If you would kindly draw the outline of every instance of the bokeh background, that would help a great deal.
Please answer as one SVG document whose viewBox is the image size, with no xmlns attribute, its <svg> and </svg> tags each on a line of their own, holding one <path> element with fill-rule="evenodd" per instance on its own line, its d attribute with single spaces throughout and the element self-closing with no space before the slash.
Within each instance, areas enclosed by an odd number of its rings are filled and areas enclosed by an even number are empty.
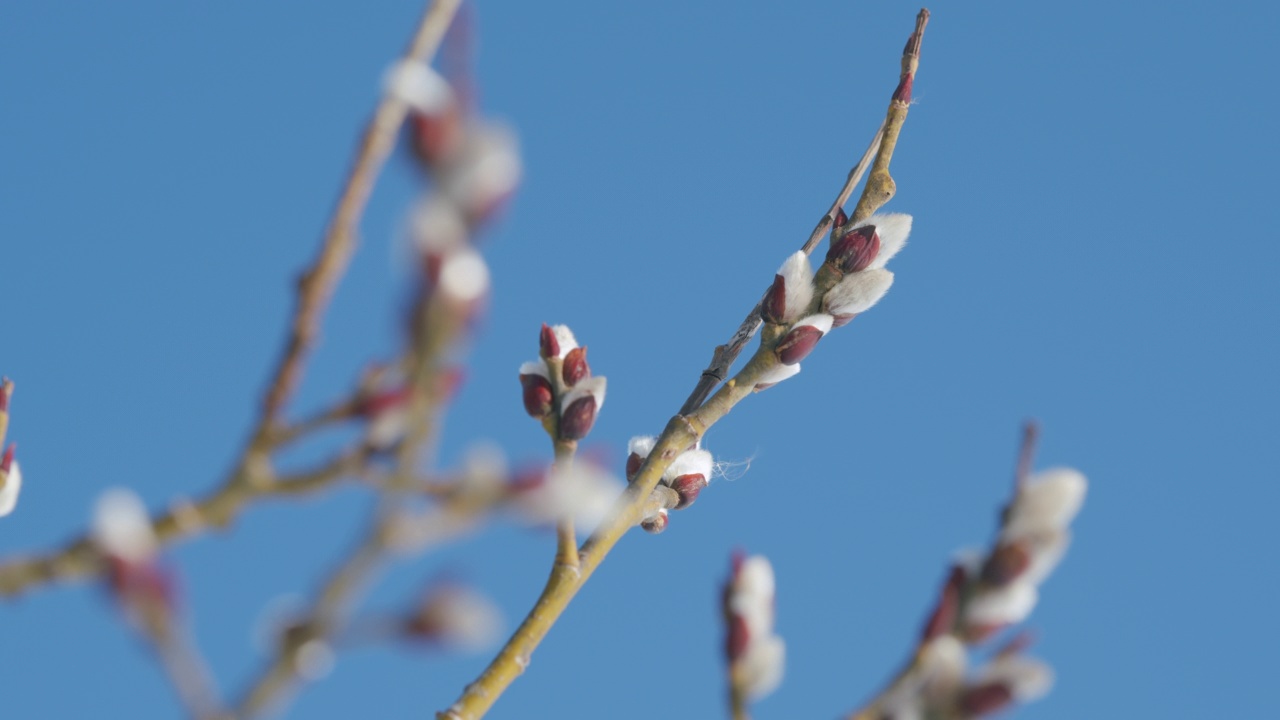
<svg viewBox="0 0 1280 720">
<path fill-rule="evenodd" d="M 1264 716 L 1277 714 L 1277 491 L 1279 246 L 1273 227 L 1277 161 L 1273 3 L 935 3 L 912 109 L 893 167 L 900 191 L 889 207 L 917 217 L 892 293 L 876 310 L 824 341 L 798 378 L 746 402 L 711 433 L 706 445 L 737 467 L 659 537 L 628 535 L 581 594 L 491 717 L 718 718 L 723 698 L 717 595 L 733 547 L 769 555 L 779 576 L 779 628 L 789 644 L 788 678 L 758 709 L 760 718 L 835 717 L 873 692 L 903 658 L 957 548 L 988 541 L 1009 485 L 1020 421 L 1033 416 L 1044 424 L 1041 465 L 1073 464 L 1093 483 L 1070 556 L 1046 586 L 1030 624 L 1060 679 L 1049 698 L 1020 712 L 1034 718 Z M 313 251 L 385 68 L 407 41 L 421 2 L 373 3 L 5 3 L 0 9 L 0 371 L 18 381 L 11 438 L 19 442 L 26 485 L 18 512 L 0 522 L 0 556 L 57 544 L 82 527 L 103 488 L 128 484 L 154 506 L 212 487 L 239 451 L 292 306 L 291 281 Z M 521 410 L 515 367 L 534 356 L 539 322 L 571 323 L 611 392 L 591 441 L 619 461 L 628 436 L 659 431 L 782 260 L 804 240 L 881 119 L 917 5 L 900 2 L 493 2 L 474 4 L 482 104 L 520 129 L 527 181 L 487 247 L 495 282 L 491 312 L 445 435 L 444 465 L 477 439 L 496 439 L 517 459 L 549 458 L 546 440 Z M 197 637 L 226 691 L 236 692 L 264 660 L 253 634 L 265 607 L 307 592 L 359 533 L 369 497 L 349 488 L 249 512 L 231 532 L 174 549 Z M 0 607 L 0 714 L 11 718 L 174 717 L 179 711 L 169 686 L 97 586 L 46 588 Z M 297 408 L 314 408 L 347 388 L 361 365 L 392 350 L 407 286 L 401 229 L 418 180 L 403 157 L 390 164 L 365 217 L 363 244 L 336 298 Z M 290 708 L 289 718 L 423 718 L 448 704 L 489 655 L 448 656 L 398 647 L 352 651 Z M 368 607 L 395 608 L 439 572 L 464 577 L 495 597 L 514 625 L 541 588 L 554 544 L 549 534 L 499 526 L 397 570 L 374 592 Z"/>
</svg>

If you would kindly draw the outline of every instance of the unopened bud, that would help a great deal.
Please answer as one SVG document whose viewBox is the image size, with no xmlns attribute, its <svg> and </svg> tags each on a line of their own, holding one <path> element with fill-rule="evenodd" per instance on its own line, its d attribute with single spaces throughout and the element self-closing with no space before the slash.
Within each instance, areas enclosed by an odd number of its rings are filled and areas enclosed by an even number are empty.
<svg viewBox="0 0 1280 720">
<path fill-rule="evenodd" d="M 655 445 L 656 438 L 649 436 L 638 436 L 632 438 L 628 444 L 628 457 L 625 471 L 628 482 L 632 481 L 640 469 Z"/>
<path fill-rule="evenodd" d="M 798 364 L 786 365 L 780 364 L 771 369 L 764 372 L 759 379 L 754 387 L 754 391 L 757 392 L 767 389 L 799 373 L 802 366 Z"/>
<path fill-rule="evenodd" d="M 0 518 L 9 515 L 14 509 L 18 500 L 22 484 L 21 468 L 15 458 L 16 444 L 10 444 L 0 459 Z"/>
<path fill-rule="evenodd" d="M 804 252 L 798 251 L 788 257 L 776 272 L 774 283 L 766 294 L 761 306 L 761 316 L 767 322 L 783 324 L 793 322 L 805 312 L 812 300 L 813 292 L 813 274 L 808 257 Z"/>
<path fill-rule="evenodd" d="M 880 251 L 881 241 L 874 225 L 866 225 L 851 230 L 831 244 L 825 261 L 845 274 L 857 272 L 868 267 Z"/>
<path fill-rule="evenodd" d="M 775 276 L 773 284 L 767 292 L 761 306 L 761 317 L 765 322 L 777 324 L 782 323 L 786 308 L 786 282 L 784 277 L 779 274 Z"/>
<path fill-rule="evenodd" d="M 675 509 L 683 509 L 694 503 L 702 490 L 708 486 L 707 478 L 700 474 L 681 475 L 671 482 L 671 487 L 679 494 L 680 500 Z"/>
<path fill-rule="evenodd" d="M 1032 558 L 1031 553 L 1025 543 L 1015 542 L 1006 542 L 997 546 L 984 563 L 981 572 L 981 578 L 984 582 L 997 587 L 1007 585 L 1024 574 L 1031 564 Z"/>
<path fill-rule="evenodd" d="M 667 529 L 669 522 L 669 513 L 667 509 L 663 508 L 658 510 L 656 513 L 646 518 L 641 521 L 641 526 L 643 530 L 651 534 L 659 534 L 663 532 Z"/>
<path fill-rule="evenodd" d="M 560 351 L 559 344 L 555 333 L 550 326 L 543 322 L 541 327 L 539 339 L 540 349 L 540 354 L 543 359 L 560 356 Z"/>
<path fill-rule="evenodd" d="M 778 344 L 775 350 L 780 361 L 786 365 L 793 365 L 799 362 L 809 355 L 821 338 L 831 329 L 833 320 L 832 316 L 827 314 L 817 314 L 803 319 L 796 324 Z"/>
<path fill-rule="evenodd" d="M 963 566 L 956 565 L 952 569 L 941 591 L 937 605 L 924 626 L 921 639 L 921 646 L 940 636 L 949 634 L 955 626 L 963 589 L 967 581 L 967 576 Z"/>
<path fill-rule="evenodd" d="M 908 74 L 902 78 L 893 95 L 891 100 L 904 104 L 910 104 L 911 100 L 913 83 L 914 78 L 913 74 Z"/>
<path fill-rule="evenodd" d="M 992 714 L 1007 707 L 1013 700 L 1013 690 L 1007 685 L 1000 682 L 992 682 L 966 688 L 961 694 L 957 702 L 961 714 L 965 717 L 979 717 Z"/>
<path fill-rule="evenodd" d="M 526 412 L 532 417 L 539 419 L 544 418 L 552 412 L 553 406 L 553 393 L 551 385 L 546 375 L 546 365 L 541 361 L 532 361 L 521 366 L 519 378 L 522 386 L 523 394 L 523 401 Z"/>
<path fill-rule="evenodd" d="M 564 357 L 562 368 L 562 377 L 566 387 L 572 387 L 582 380 L 590 377 L 591 372 L 586 357 L 587 347 L 583 346 L 570 350 Z"/>
<path fill-rule="evenodd" d="M 586 436 L 593 427 L 597 414 L 604 401 L 606 382 L 605 377 L 597 376 L 582 381 L 562 398 L 559 431 L 559 438 L 563 440 L 579 440 Z"/>
<path fill-rule="evenodd" d="M 833 242 L 840 233 L 844 225 L 848 223 L 848 216 L 842 207 L 837 209 L 831 226 L 830 235 L 830 241 Z"/>
</svg>

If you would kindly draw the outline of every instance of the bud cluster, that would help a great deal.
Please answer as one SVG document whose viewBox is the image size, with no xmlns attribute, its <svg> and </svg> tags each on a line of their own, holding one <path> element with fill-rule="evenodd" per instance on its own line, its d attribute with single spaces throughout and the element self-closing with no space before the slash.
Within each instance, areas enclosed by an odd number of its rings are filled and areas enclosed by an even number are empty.
<svg viewBox="0 0 1280 720">
<path fill-rule="evenodd" d="M 8 516 L 15 509 L 22 486 L 22 476 L 20 467 L 15 458 L 16 444 L 10 443 L 0 456 L 0 517 Z M 4 447 L 9 418 L 9 407 L 15 384 L 7 378 L 1 378 L 0 383 L 0 447 Z"/>
<path fill-rule="evenodd" d="M 781 637 L 775 634 L 775 580 L 773 570 L 766 557 L 758 555 L 746 557 L 739 555 L 733 559 L 732 571 L 723 591 L 723 611 L 727 626 L 726 653 L 734 692 L 749 700 L 756 700 L 772 692 L 781 683 L 785 666 L 785 645 Z"/>
<path fill-rule="evenodd" d="M 1069 469 L 1051 469 L 1018 481 L 1013 497 L 1003 513 L 999 535 L 992 549 L 985 553 L 967 553 L 951 568 L 936 605 L 923 628 L 917 664 L 910 677 L 882 700 L 883 717 L 918 717 L 922 715 L 974 718 L 991 714 L 1015 702 L 1028 702 L 1045 694 L 1052 682 L 1052 672 L 1046 665 L 1021 654 L 1027 643 L 1021 636 L 1002 649 L 988 665 L 966 680 L 966 644 L 982 643 L 1004 628 L 1024 621 L 1037 603 L 1039 586 L 1064 556 L 1070 538 L 1069 525 L 1082 506 L 1088 483 L 1079 472 Z"/>
<path fill-rule="evenodd" d="M 584 438 L 591 430 L 604 401 L 607 383 L 605 377 L 593 377 L 587 359 L 587 347 L 578 345 L 569 327 L 563 325 L 551 326 L 543 324 L 540 334 L 540 359 L 522 364 L 519 373 L 525 410 L 532 417 L 543 421 L 557 440 L 574 441 Z"/>
<path fill-rule="evenodd" d="M 770 370 L 756 383 L 755 390 L 764 390 L 798 373 L 800 362 L 812 352 L 819 340 L 834 328 L 841 327 L 879 302 L 892 286 L 894 275 L 884 267 L 904 246 L 911 228 L 912 216 L 896 213 L 878 214 L 847 228 L 842 212 L 832 231 L 830 246 L 823 265 L 838 281 L 824 293 L 817 308 L 813 307 L 815 289 L 814 273 L 805 254 L 800 251 L 787 258 L 775 275 L 774 281 L 761 304 L 761 319 L 767 323 L 789 327 L 775 345 L 774 350 L 781 365 Z"/>
<path fill-rule="evenodd" d="M 931 640 L 920 648 L 914 673 L 885 696 L 879 707 L 879 717 L 888 720 L 904 720 L 924 717 L 977 718 L 989 716 L 1007 708 L 1010 704 L 1031 702 L 1045 696 L 1053 682 L 1053 671 L 1044 663 L 1022 653 L 1029 641 L 1022 637 L 1017 638 L 993 657 L 991 661 L 973 671 L 968 670 L 968 653 L 962 641 L 951 635 L 944 635 Z"/>
<path fill-rule="evenodd" d="M 411 220 L 412 235 L 421 257 L 428 290 L 436 290 L 468 316 L 481 305 L 489 290 L 489 273 L 486 263 L 471 242 L 478 228 L 495 214 L 515 190 L 522 170 L 516 137 L 507 126 L 477 119 L 448 81 L 423 62 L 404 61 L 390 68 L 385 81 L 386 93 L 404 103 L 409 109 L 409 126 L 416 157 L 432 179 L 433 191 L 420 201 Z"/>
<path fill-rule="evenodd" d="M 701 448 L 700 444 L 676 456 L 666 469 L 655 492 L 657 501 L 651 504 L 650 511 L 641 520 L 641 527 L 651 533 L 657 534 L 665 530 L 669 523 L 669 510 L 680 510 L 692 505 L 710 481 L 714 466 L 713 456 L 710 452 Z M 626 468 L 627 481 L 632 482 L 656 444 L 656 438 L 652 436 L 636 436 L 629 441 Z"/>
</svg>

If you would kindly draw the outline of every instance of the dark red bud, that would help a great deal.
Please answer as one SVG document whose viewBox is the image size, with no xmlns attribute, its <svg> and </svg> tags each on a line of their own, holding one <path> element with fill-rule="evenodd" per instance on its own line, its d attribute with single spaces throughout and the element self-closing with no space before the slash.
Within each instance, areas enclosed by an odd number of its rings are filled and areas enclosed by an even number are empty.
<svg viewBox="0 0 1280 720">
<path fill-rule="evenodd" d="M 779 343 L 776 348 L 776 352 L 779 359 L 784 365 L 792 365 L 798 363 L 808 356 L 822 337 L 824 333 L 817 328 L 810 325 L 799 325 L 792 329 Z"/>
<path fill-rule="evenodd" d="M 728 620 L 728 631 L 726 639 L 726 655 L 730 663 L 735 662 L 744 652 L 750 639 L 749 632 L 745 619 L 741 616 L 731 614 Z"/>
<path fill-rule="evenodd" d="M 0 472 L 7 474 L 10 472 L 16 450 L 16 443 L 11 443 L 5 451 L 0 461 Z"/>
<path fill-rule="evenodd" d="M 522 374 L 520 380 L 523 390 L 523 401 L 526 412 L 532 417 L 539 419 L 543 418 L 551 413 L 553 405 L 553 395 L 551 386 L 547 378 L 536 374 Z"/>
<path fill-rule="evenodd" d="M 1031 553 L 1024 543 L 1013 542 L 999 545 L 990 555 L 985 562 L 981 570 L 981 579 L 992 586 L 1001 587 L 1010 583 L 1025 572 L 1031 563 Z"/>
<path fill-rule="evenodd" d="M 559 436 L 560 440 L 578 440 L 584 438 L 591 430 L 595 421 L 597 406 L 595 398 L 590 395 L 577 399 L 564 410 L 560 419 Z"/>
<path fill-rule="evenodd" d="M 831 244 L 825 260 L 845 274 L 859 271 L 868 267 L 878 254 L 881 242 L 875 226 L 867 225 L 852 230 Z"/>
<path fill-rule="evenodd" d="M 562 367 L 562 377 L 566 386 L 572 387 L 582 380 L 590 377 L 591 373 L 586 357 L 587 347 L 583 346 L 569 351 L 564 357 Z"/>
<path fill-rule="evenodd" d="M 967 688 L 961 694 L 958 700 L 959 710 L 964 717 L 978 717 L 991 714 L 1004 708 L 1013 701 L 1013 691 L 1008 685 L 998 682 L 993 682 Z"/>
<path fill-rule="evenodd" d="M 428 166 L 438 165 L 456 148 L 461 136 L 462 123 L 461 115 L 454 107 L 440 114 L 428 116 L 414 113 L 410 121 L 410 131 L 413 149 L 418 158 Z"/>
<path fill-rule="evenodd" d="M 107 579 L 110 590 L 122 604 L 154 609 L 172 609 L 175 604 L 175 591 L 173 579 L 167 570 L 155 562 L 130 562 L 116 556 L 108 556 L 107 561 Z"/>
<path fill-rule="evenodd" d="M 371 417 L 376 416 L 388 410 L 403 404 L 409 399 L 409 391 L 408 387 L 404 386 L 370 395 L 357 402 L 356 412 L 365 417 Z"/>
<path fill-rule="evenodd" d="M 651 517 L 641 521 L 642 529 L 651 534 L 659 534 L 666 530 L 669 524 L 669 514 L 664 508 Z"/>
<path fill-rule="evenodd" d="M 543 359 L 559 356 L 560 352 L 559 343 L 554 332 L 548 325 L 544 323 L 541 328 L 540 335 L 540 354 Z"/>
<path fill-rule="evenodd" d="M 638 454 L 633 452 L 628 457 L 626 465 L 626 478 L 629 482 L 634 479 L 646 459 Z"/>
<path fill-rule="evenodd" d="M 783 322 L 786 311 L 786 283 L 782 275 L 775 275 L 774 281 L 761 304 L 761 318 L 766 322 L 778 324 Z"/>
<path fill-rule="evenodd" d="M 911 100 L 913 81 L 913 75 L 909 74 L 902 78 L 893 95 L 891 100 L 905 104 L 909 104 Z"/>
<path fill-rule="evenodd" d="M 981 643 L 989 639 L 1007 627 L 1007 624 L 1001 623 L 994 623 L 990 624 L 967 624 L 963 629 L 962 635 L 964 640 L 970 644 L 976 644 Z"/>
<path fill-rule="evenodd" d="M 688 474 L 677 477 L 671 482 L 671 486 L 679 496 L 679 502 L 674 509 L 683 509 L 694 503 L 703 489 L 709 484 L 703 474 Z"/>
<path fill-rule="evenodd" d="M 833 234 L 848 222 L 848 216 L 843 208 L 838 208 L 832 225 Z"/>
<path fill-rule="evenodd" d="M 9 410 L 9 405 L 14 386 L 12 382 L 7 377 L 0 380 L 0 413 L 7 413 Z"/>
<path fill-rule="evenodd" d="M 941 591 L 937 605 L 925 624 L 921 638 L 921 646 L 942 635 L 948 634 L 953 630 L 958 613 L 962 592 L 967 579 L 964 569 L 954 565 Z"/>
<path fill-rule="evenodd" d="M 853 319 L 857 317 L 857 312 L 852 314 L 833 315 L 833 328 L 842 327 L 850 323 Z"/>
</svg>

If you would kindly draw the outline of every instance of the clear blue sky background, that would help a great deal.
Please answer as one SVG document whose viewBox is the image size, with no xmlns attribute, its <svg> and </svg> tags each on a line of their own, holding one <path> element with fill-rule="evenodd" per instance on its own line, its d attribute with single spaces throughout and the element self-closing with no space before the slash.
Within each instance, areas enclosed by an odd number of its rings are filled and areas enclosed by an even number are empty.
<svg viewBox="0 0 1280 720">
<path fill-rule="evenodd" d="M 889 209 L 915 214 L 916 227 L 886 302 L 825 342 L 799 377 L 740 406 L 707 440 L 721 459 L 754 461 L 742 478 L 717 482 L 660 537 L 629 535 L 589 584 L 491 717 L 718 718 L 722 695 L 716 593 L 734 546 L 770 555 L 780 578 L 779 625 L 791 652 L 786 684 L 758 707 L 760 718 L 831 718 L 870 694 L 901 660 L 956 548 L 987 541 L 1008 487 L 1019 422 L 1031 415 L 1044 422 L 1042 464 L 1074 464 L 1093 481 L 1074 546 L 1030 621 L 1060 679 L 1050 698 L 1023 711 L 1035 718 L 1278 716 L 1276 577 L 1278 342 L 1275 215 L 1274 3 L 937 3 L 911 112 L 893 167 L 900 191 Z M 291 307 L 291 279 L 312 253 L 385 67 L 408 39 L 420 2 L 371 3 L 4 3 L 0 26 L 0 371 L 18 381 L 13 427 L 27 484 L 18 512 L 0 522 L 0 555 L 51 546 L 81 527 L 103 488 L 126 483 L 155 506 L 212 487 L 239 450 Z M 593 441 L 618 450 L 630 435 L 658 431 L 783 258 L 803 241 L 881 119 L 917 5 L 898 2 L 478 3 L 479 73 L 485 108 L 519 126 L 528 178 L 489 250 L 495 281 L 492 312 L 446 434 L 446 465 L 473 439 L 496 438 L 517 458 L 547 458 L 546 440 L 521 411 L 514 369 L 535 353 L 539 322 L 570 322 L 611 386 Z M 0 605 L 0 713 L 11 718 L 174 717 L 177 706 L 161 675 L 97 588 L 76 583 Z M 348 489 L 252 511 L 229 533 L 176 548 L 197 635 L 225 690 L 235 692 L 261 664 L 250 630 L 275 597 L 306 592 L 358 533 L 368 497 Z M 407 289 L 396 236 L 416 186 L 405 162 L 392 163 L 367 212 L 363 244 L 335 303 L 298 407 L 315 407 L 345 389 L 363 362 L 396 347 L 394 318 Z M 424 718 L 448 704 L 489 659 L 376 648 L 342 656 L 333 675 L 303 693 L 290 718 Z M 550 561 L 551 536 L 501 527 L 397 570 L 369 603 L 392 608 L 441 569 L 461 573 L 495 596 L 514 623 L 538 593 Z"/>
</svg>

